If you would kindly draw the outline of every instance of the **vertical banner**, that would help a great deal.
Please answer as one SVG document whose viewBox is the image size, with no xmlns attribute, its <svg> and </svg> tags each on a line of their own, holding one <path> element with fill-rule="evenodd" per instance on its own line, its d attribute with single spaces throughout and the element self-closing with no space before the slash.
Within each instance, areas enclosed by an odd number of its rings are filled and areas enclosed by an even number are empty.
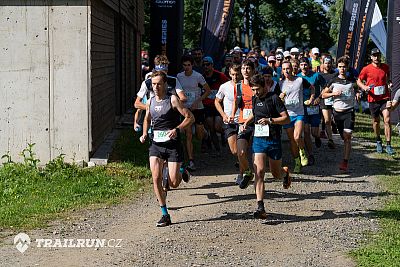
<svg viewBox="0 0 400 267">
<path fill-rule="evenodd" d="M 180 59 L 182 55 L 183 47 L 183 4 L 184 0 L 151 0 L 150 9 L 150 44 L 149 51 L 150 65 L 154 67 L 153 61 L 156 55 L 163 54 L 167 56 L 170 62 L 169 69 L 169 74 L 176 75 L 180 69 Z"/>
<path fill-rule="evenodd" d="M 392 97 L 396 91 L 400 89 L 400 0 L 388 0 L 388 18 L 387 23 L 388 27 L 387 42 L 387 61 L 390 67 L 391 79 L 393 84 L 392 89 Z M 391 112 L 391 122 L 399 122 L 399 112 Z"/>
<path fill-rule="evenodd" d="M 203 17 L 201 39 L 201 46 L 203 50 L 205 55 L 212 56 L 214 59 L 214 61 L 220 63 L 224 52 L 224 47 L 227 37 L 232 16 L 233 12 L 234 0 L 205 0 L 204 4 Z"/>
<path fill-rule="evenodd" d="M 369 34 L 375 4 L 376 0 L 345 0 L 344 3 L 340 33 L 338 43 L 337 57 L 340 57 L 344 55 L 350 56 L 350 65 L 359 72 L 363 66 Z"/>
<path fill-rule="evenodd" d="M 377 3 L 375 3 L 375 7 L 371 25 L 370 35 L 369 35 L 372 40 L 380 51 L 382 52 L 383 56 L 387 57 L 386 49 L 387 37 L 387 32 L 385 26 L 380 9 Z"/>
</svg>

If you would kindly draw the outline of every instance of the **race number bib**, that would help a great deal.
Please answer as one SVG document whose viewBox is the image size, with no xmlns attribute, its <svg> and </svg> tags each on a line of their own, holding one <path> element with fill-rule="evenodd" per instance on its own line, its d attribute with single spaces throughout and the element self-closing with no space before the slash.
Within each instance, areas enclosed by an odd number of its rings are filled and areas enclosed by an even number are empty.
<svg viewBox="0 0 400 267">
<path fill-rule="evenodd" d="M 268 137 L 269 135 L 269 125 L 267 125 L 255 124 L 254 132 L 254 136 L 257 137 Z"/>
<path fill-rule="evenodd" d="M 169 136 L 168 138 L 168 133 L 169 131 L 168 130 L 164 131 L 158 130 L 154 130 L 154 135 L 153 139 L 155 142 L 160 143 L 165 142 L 170 140 Z"/>
<path fill-rule="evenodd" d="M 324 99 L 324 101 L 325 105 L 329 106 L 333 105 L 334 100 L 333 97 L 331 97 Z"/>
<path fill-rule="evenodd" d="M 307 106 L 307 113 L 308 115 L 312 115 L 319 114 L 319 106 Z"/>
<path fill-rule="evenodd" d="M 216 93 L 217 95 L 218 90 L 211 90 L 211 92 L 208 97 L 208 98 L 213 99 L 217 98 L 216 97 Z"/>
<path fill-rule="evenodd" d="M 374 94 L 377 95 L 384 95 L 385 93 L 385 86 L 377 86 L 375 87 L 374 88 Z"/>
<path fill-rule="evenodd" d="M 185 94 L 187 98 L 187 102 L 191 104 L 195 101 L 196 97 L 196 94 L 193 92 L 185 92 Z"/>
<path fill-rule="evenodd" d="M 299 106 L 299 99 L 291 99 L 291 100 L 286 98 L 285 101 L 285 105 L 290 106 L 296 107 Z"/>
<path fill-rule="evenodd" d="M 245 120 L 249 118 L 252 113 L 252 109 L 243 109 L 243 119 Z"/>
</svg>

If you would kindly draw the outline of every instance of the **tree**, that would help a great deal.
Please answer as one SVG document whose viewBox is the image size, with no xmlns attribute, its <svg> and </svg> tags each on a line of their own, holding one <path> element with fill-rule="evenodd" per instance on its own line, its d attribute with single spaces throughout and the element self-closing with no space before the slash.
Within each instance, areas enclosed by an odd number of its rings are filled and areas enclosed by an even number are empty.
<svg viewBox="0 0 400 267">
<path fill-rule="evenodd" d="M 192 48 L 200 46 L 201 28 L 202 19 L 203 11 L 204 0 L 185 0 L 184 3 L 184 39 L 183 43 L 185 48 Z"/>
</svg>

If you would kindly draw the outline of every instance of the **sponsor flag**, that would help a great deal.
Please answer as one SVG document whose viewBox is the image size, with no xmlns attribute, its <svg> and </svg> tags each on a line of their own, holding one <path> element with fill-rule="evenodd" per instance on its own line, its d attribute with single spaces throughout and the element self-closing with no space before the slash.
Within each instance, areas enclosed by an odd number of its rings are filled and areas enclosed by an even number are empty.
<svg viewBox="0 0 400 267">
<path fill-rule="evenodd" d="M 375 3 L 375 7 L 372 20 L 370 33 L 370 37 L 375 44 L 385 57 L 386 57 L 386 52 L 387 34 L 385 26 L 383 20 L 381 12 L 377 3 Z"/>
<path fill-rule="evenodd" d="M 234 0 L 205 0 L 204 5 L 202 26 L 201 41 L 201 46 L 203 50 L 205 55 L 213 57 L 215 62 L 220 62 L 224 51 L 224 47 L 227 37 L 233 12 Z"/>
</svg>

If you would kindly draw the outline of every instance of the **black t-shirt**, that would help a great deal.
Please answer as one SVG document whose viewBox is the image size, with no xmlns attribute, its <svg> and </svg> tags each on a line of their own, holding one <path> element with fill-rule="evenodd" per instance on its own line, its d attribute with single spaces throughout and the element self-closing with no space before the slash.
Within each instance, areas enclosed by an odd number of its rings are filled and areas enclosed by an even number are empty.
<svg viewBox="0 0 400 267">
<path fill-rule="evenodd" d="M 330 80 L 334 78 L 336 76 L 338 76 L 338 72 L 337 72 L 333 70 L 329 73 L 325 73 L 321 72 L 320 75 L 324 78 L 326 82 L 325 87 L 326 85 L 327 84 L 328 84 Z"/>
<path fill-rule="evenodd" d="M 286 111 L 286 108 L 284 104 L 275 92 L 268 92 L 264 97 L 260 98 L 253 96 L 252 100 L 254 119 L 254 123 L 263 118 L 276 118 L 280 117 L 280 113 Z M 282 129 L 282 125 L 272 124 L 270 127 L 270 134 L 269 139 L 280 139 Z"/>
</svg>

